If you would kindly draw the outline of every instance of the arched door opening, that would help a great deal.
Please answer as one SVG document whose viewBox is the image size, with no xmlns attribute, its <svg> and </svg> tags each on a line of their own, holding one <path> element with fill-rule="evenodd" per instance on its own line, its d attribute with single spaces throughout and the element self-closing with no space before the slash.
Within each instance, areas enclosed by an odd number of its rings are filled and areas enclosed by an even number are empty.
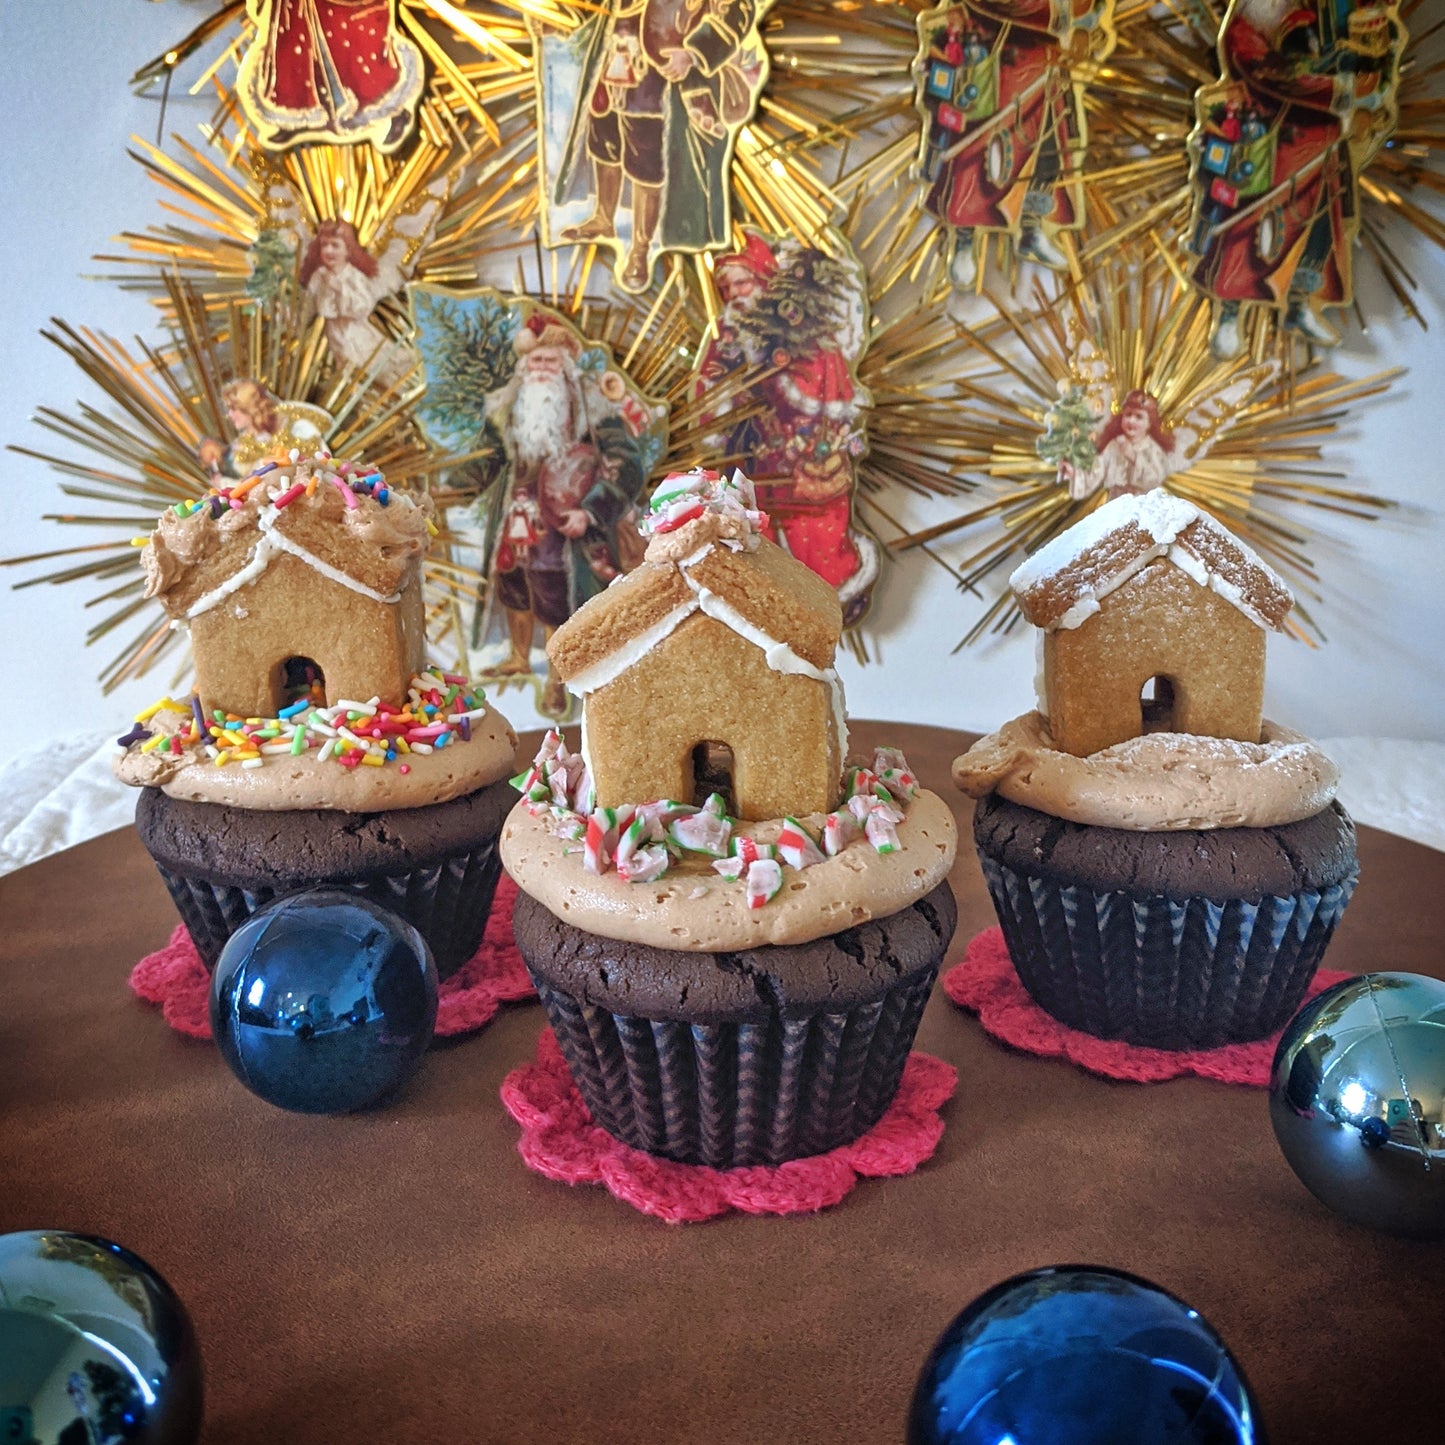
<svg viewBox="0 0 1445 1445">
<path fill-rule="evenodd" d="M 700 807 L 711 793 L 718 793 L 723 797 L 729 815 L 736 816 L 736 798 L 734 784 L 734 759 L 732 750 L 727 744 L 713 740 L 706 740 L 693 747 L 692 754 L 693 796 L 689 801 Z"/>
<path fill-rule="evenodd" d="M 275 689 L 278 711 L 302 700 L 324 707 L 326 698 L 324 672 L 313 659 L 302 656 L 292 656 L 284 660 L 277 670 L 277 685 Z"/>
<path fill-rule="evenodd" d="M 1177 731 L 1174 723 L 1175 701 L 1175 687 L 1172 679 L 1162 674 L 1148 679 L 1142 688 L 1140 697 L 1142 724 L 1142 733 Z"/>
</svg>

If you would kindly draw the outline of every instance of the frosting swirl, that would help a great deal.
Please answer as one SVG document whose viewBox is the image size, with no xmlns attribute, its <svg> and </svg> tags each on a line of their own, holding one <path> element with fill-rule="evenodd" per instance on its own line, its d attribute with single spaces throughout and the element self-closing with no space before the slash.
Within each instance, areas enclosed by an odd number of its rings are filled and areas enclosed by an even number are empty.
<svg viewBox="0 0 1445 1445">
<path fill-rule="evenodd" d="M 920 789 L 897 828 L 899 847 L 885 855 L 863 841 L 803 870 L 787 869 L 782 891 L 762 908 L 749 907 L 742 883 L 723 879 L 703 864 L 683 864 L 652 882 L 630 883 L 613 870 L 597 876 L 584 870 L 581 846 L 558 836 L 547 813 L 532 814 L 524 800 L 508 816 L 499 844 L 504 866 L 521 888 L 559 918 L 592 934 L 664 948 L 692 951 L 738 951 L 766 944 L 798 944 L 838 933 L 870 919 L 888 917 L 924 897 L 948 874 L 956 852 L 956 826 L 950 809 L 936 794 Z M 783 821 L 739 824 L 738 831 L 761 843 L 776 840 Z M 799 820 L 817 830 L 823 819 L 818 815 Z"/>
<path fill-rule="evenodd" d="M 1259 744 L 1170 732 L 1146 734 L 1081 758 L 1055 748 L 1046 717 L 1035 711 L 1009 722 L 954 761 L 952 772 L 956 786 L 975 799 L 995 791 L 1010 801 L 1071 822 L 1142 832 L 1278 826 L 1311 817 L 1329 805 L 1338 786 L 1338 769 L 1312 740 L 1266 720 Z"/>
</svg>

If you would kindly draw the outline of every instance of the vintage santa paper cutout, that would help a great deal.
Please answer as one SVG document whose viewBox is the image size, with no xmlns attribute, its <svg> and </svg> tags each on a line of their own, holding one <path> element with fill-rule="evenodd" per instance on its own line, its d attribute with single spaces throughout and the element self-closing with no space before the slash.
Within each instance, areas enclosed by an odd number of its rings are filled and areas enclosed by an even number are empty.
<svg viewBox="0 0 1445 1445">
<path fill-rule="evenodd" d="M 309 403 L 278 399 L 264 382 L 251 377 L 239 377 L 223 385 L 221 395 L 233 433 L 230 439 L 203 438 L 197 449 L 198 459 L 213 480 L 246 478 L 264 460 L 298 449 L 310 453 L 324 440 L 334 426 L 334 418 L 321 407 Z"/>
<path fill-rule="evenodd" d="M 1098 62 L 1114 48 L 1114 0 L 956 0 L 918 16 L 919 52 L 915 63 L 916 103 L 923 118 L 917 174 L 926 187 L 921 206 L 944 228 L 949 280 L 962 291 L 975 285 L 988 236 L 1010 236 L 1015 256 L 1061 271 L 1069 264 L 1058 235 L 1084 225 L 1084 189 L 1080 180 L 1087 134 L 1084 117 L 1085 62 Z"/>
<path fill-rule="evenodd" d="M 724 248 L 731 238 L 730 173 L 738 130 L 751 117 L 768 74 L 768 59 L 757 25 L 772 0 L 609 0 L 569 35 L 537 33 L 537 86 L 542 240 L 548 248 L 588 242 L 613 249 L 616 284 L 633 295 L 647 289 L 657 257 L 668 251 L 695 253 Z"/>
<path fill-rule="evenodd" d="M 766 533 L 838 589 L 850 626 L 865 614 L 878 573 L 878 544 L 856 525 L 852 510 L 858 463 L 867 450 L 866 425 L 872 398 L 856 376 L 868 335 L 867 283 L 862 265 L 836 231 L 829 234 L 834 255 L 791 238 L 771 237 L 746 228 L 744 248 L 718 257 L 712 273 L 720 304 L 716 328 L 700 354 L 694 381 L 695 396 L 713 401 L 709 408 L 711 463 L 738 465 L 755 481 L 760 507 L 769 515 Z"/>
<path fill-rule="evenodd" d="M 418 343 L 428 387 L 414 414 L 430 441 L 458 455 L 481 452 L 454 481 L 481 494 L 471 517 L 453 519 L 453 532 L 465 528 L 474 538 L 484 585 L 472 636 L 472 674 L 502 686 L 514 681 L 536 686 L 539 712 L 559 719 L 567 714 L 569 698 L 540 651 L 546 637 L 578 607 L 642 558 L 636 506 L 667 443 L 667 408 L 644 395 L 604 348 L 584 337 L 568 319 L 526 296 L 506 295 L 489 288 L 461 293 L 416 284 L 409 288 Z"/>
<path fill-rule="evenodd" d="M 1164 417 L 1157 395 L 1145 385 L 1130 387 L 1120 396 L 1120 384 L 1107 358 L 1087 339 L 1074 346 L 1068 377 L 1058 384 L 1058 400 L 1044 415 L 1045 430 L 1035 443 L 1038 456 L 1056 464 L 1058 480 L 1074 500 L 1083 500 L 1102 490 L 1108 498 L 1154 490 L 1205 459 L 1217 439 L 1228 430 L 1242 410 L 1274 380 L 1279 367 L 1272 359 L 1239 371 L 1229 381 L 1193 399 L 1182 416 Z"/>
<path fill-rule="evenodd" d="M 235 88 L 242 110 L 264 149 L 280 151 L 301 143 L 355 144 L 369 142 L 388 154 L 402 145 L 412 130 L 425 82 L 422 51 L 397 30 L 394 0 L 247 0 L 247 14 L 257 33 L 242 59 Z"/>
<path fill-rule="evenodd" d="M 1196 127 L 1189 139 L 1194 202 L 1189 247 L 1194 256 L 1193 283 L 1218 303 L 1210 348 L 1223 361 L 1240 354 L 1245 345 L 1241 308 L 1260 304 L 1281 312 L 1283 329 L 1314 345 L 1336 345 L 1338 335 L 1319 310 L 1351 304 L 1353 298 L 1352 251 L 1359 228 L 1358 175 L 1396 129 L 1398 66 L 1407 37 L 1395 3 L 1356 4 L 1356 0 L 1232 0 L 1220 32 L 1219 53 L 1223 77 L 1196 94 Z"/>
<path fill-rule="evenodd" d="M 960 290 L 976 286 L 986 240 L 995 234 L 1009 236 L 1015 256 L 1057 270 L 1069 265 L 1058 234 L 1084 225 L 1082 170 L 1087 137 L 1083 101 L 1087 62 L 1099 62 L 1114 48 L 1113 0 L 955 0 L 918 15 L 919 48 L 915 64 L 916 104 L 923 121 L 917 173 L 925 188 L 921 206 L 944 230 L 950 280 Z"/>
</svg>

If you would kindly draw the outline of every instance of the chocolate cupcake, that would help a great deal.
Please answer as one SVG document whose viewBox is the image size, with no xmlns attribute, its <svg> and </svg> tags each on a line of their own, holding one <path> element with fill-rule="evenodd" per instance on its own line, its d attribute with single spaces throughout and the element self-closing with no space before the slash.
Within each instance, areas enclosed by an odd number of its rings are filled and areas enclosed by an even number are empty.
<svg viewBox="0 0 1445 1445">
<path fill-rule="evenodd" d="M 1044 629 L 1042 709 L 1011 722 L 954 762 L 954 781 L 979 802 L 973 830 L 984 874 L 1018 977 L 1039 1005 L 1064 1023 L 1096 1036 L 1170 1049 L 1211 1047 L 1265 1037 L 1282 1027 L 1302 1000 L 1357 880 L 1354 826 L 1333 797 L 1338 773 L 1313 743 L 1261 718 L 1265 629 L 1278 626 L 1292 602 L 1281 580 L 1241 542 L 1186 501 L 1156 492 L 1111 501 L 1029 560 L 1010 579 L 1026 617 Z"/>
<path fill-rule="evenodd" d="M 548 645 L 554 669 L 583 701 L 584 760 L 552 733 L 519 787 L 524 795 L 502 830 L 502 858 L 521 890 L 513 921 L 517 939 L 578 1088 L 596 1122 L 630 1145 L 677 1160 L 720 1167 L 780 1163 L 831 1149 L 862 1135 L 889 1107 L 957 916 L 947 879 L 956 837 L 948 806 L 918 787 L 900 754 L 886 749 L 849 766 L 841 689 L 831 663 L 843 623 L 835 592 L 762 536 L 750 482 L 698 472 L 668 479 L 654 499 L 646 561 L 558 629 Z"/>
<path fill-rule="evenodd" d="M 408 497 L 389 491 L 380 475 L 321 455 L 287 464 L 265 463 L 246 481 L 165 514 L 142 555 L 149 590 L 192 635 L 197 691 L 183 701 L 163 700 L 140 716 L 115 763 L 116 776 L 141 788 L 136 824 L 206 965 L 211 968 L 230 934 L 256 909 L 278 895 L 318 886 L 352 888 L 400 912 L 428 939 L 443 978 L 467 960 L 480 944 L 500 868 L 495 839 L 513 797 L 506 783 L 516 744 L 511 727 L 463 677 L 425 665 L 421 567 L 429 530 L 425 511 Z"/>
</svg>

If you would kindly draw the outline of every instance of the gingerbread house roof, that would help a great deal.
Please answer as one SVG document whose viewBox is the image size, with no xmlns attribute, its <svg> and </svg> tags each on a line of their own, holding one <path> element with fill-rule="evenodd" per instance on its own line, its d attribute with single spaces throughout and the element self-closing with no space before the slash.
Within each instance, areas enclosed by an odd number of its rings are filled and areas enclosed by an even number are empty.
<svg viewBox="0 0 1445 1445">
<path fill-rule="evenodd" d="M 694 615 L 713 617 L 764 651 L 775 670 L 820 677 L 832 667 L 843 624 L 837 593 L 824 580 L 759 534 L 755 511 L 749 519 L 735 510 L 709 510 L 673 530 L 654 532 L 641 565 L 582 606 L 549 640 L 547 650 L 556 671 L 572 692 L 583 695 L 609 683 Z"/>
<path fill-rule="evenodd" d="M 265 465 L 249 478 L 195 504 L 185 504 L 164 514 L 142 554 L 148 596 L 158 597 L 172 617 L 195 617 L 240 588 L 259 579 L 276 556 L 289 553 L 322 577 L 378 602 L 395 602 L 417 569 L 428 542 L 426 513 L 409 497 L 391 491 L 365 469 L 333 468 L 328 457 L 286 466 Z"/>
<path fill-rule="evenodd" d="M 1101 601 L 1157 558 L 1165 558 L 1199 583 L 1220 595 L 1262 628 L 1278 629 L 1294 600 L 1285 583 L 1254 551 L 1194 504 L 1160 489 L 1138 495 L 1125 495 L 1106 503 L 1033 554 L 1009 578 L 1026 620 L 1046 630 L 1075 628 L 1100 609 Z"/>
</svg>

